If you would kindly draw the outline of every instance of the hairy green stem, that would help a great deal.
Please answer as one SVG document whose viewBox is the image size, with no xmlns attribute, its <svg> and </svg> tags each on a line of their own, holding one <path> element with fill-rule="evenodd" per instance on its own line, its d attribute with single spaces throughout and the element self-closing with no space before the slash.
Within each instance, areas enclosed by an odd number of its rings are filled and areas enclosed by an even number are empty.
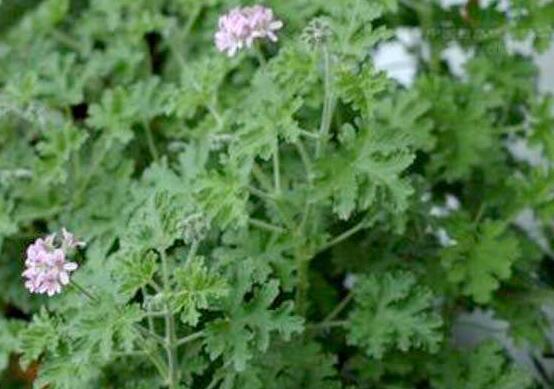
<svg viewBox="0 0 554 389">
<path fill-rule="evenodd" d="M 183 39 L 183 40 L 187 40 L 186 39 L 190 33 L 201 12 L 203 7 L 201 3 L 197 3 L 197 4 L 190 15 L 184 28 Z"/>
<path fill-rule="evenodd" d="M 153 315 L 151 315 L 151 312 L 148 312 L 146 316 L 147 318 L 148 328 L 150 332 L 154 332 L 154 326 Z M 143 302 L 146 301 L 146 300 L 148 296 L 146 290 L 145 286 L 141 287 L 141 291 L 143 298 Z"/>
<path fill-rule="evenodd" d="M 220 128 L 221 129 L 223 127 L 224 123 L 223 117 L 217 108 L 217 102 L 212 102 L 206 106 L 211 115 L 213 116 L 217 123 L 219 129 Z"/>
<path fill-rule="evenodd" d="M 321 323 L 322 324 L 329 322 L 331 322 L 345 309 L 352 300 L 354 296 L 354 295 L 351 291 L 333 310 L 329 315 L 327 315 Z"/>
<path fill-rule="evenodd" d="M 159 160 L 159 154 L 156 146 L 154 140 L 152 132 L 150 126 L 147 122 L 148 121 L 144 120 L 143 124 L 149 149 L 151 155 L 154 160 L 157 161 Z"/>
<path fill-rule="evenodd" d="M 266 176 L 261 168 L 254 162 L 252 170 L 252 173 L 263 189 L 268 192 L 272 192 L 273 188 L 270 179 Z M 288 217 L 280 206 L 276 198 L 272 196 L 272 203 L 267 203 L 269 207 L 274 208 L 276 212 L 282 220 L 284 224 L 290 227 L 294 226 L 294 222 Z"/>
<path fill-rule="evenodd" d="M 298 230 L 300 234 L 305 235 L 305 230 L 308 220 L 310 213 L 312 209 L 312 204 L 308 198 L 306 204 Z"/>
<path fill-rule="evenodd" d="M 484 201 L 483 203 L 481 203 L 477 211 L 473 224 L 476 226 L 480 223 L 487 207 L 487 205 Z"/>
<path fill-rule="evenodd" d="M 220 373 L 213 376 L 212 380 L 206 388 L 207 389 L 212 389 L 216 387 L 220 380 L 221 381 L 223 379 L 223 375 L 224 374 Z"/>
<path fill-rule="evenodd" d="M 168 375 L 167 373 L 168 387 L 171 389 L 177 389 L 179 381 L 179 376 L 177 352 L 177 344 L 175 322 L 173 314 L 170 305 L 166 300 L 165 308 L 165 346 L 168 362 Z M 167 257 L 164 248 L 160 252 L 160 256 L 162 267 L 162 272 L 163 286 L 165 297 L 167 299 L 171 291 L 170 287 L 169 266 Z"/>
<path fill-rule="evenodd" d="M 135 329 L 143 335 L 155 341 L 160 345 L 165 347 L 166 343 L 165 339 L 160 336 L 154 332 L 149 330 L 138 324 L 135 324 Z"/>
<path fill-rule="evenodd" d="M 148 311 L 145 315 L 146 317 L 155 318 L 161 318 L 165 317 L 165 312 L 156 312 Z"/>
<path fill-rule="evenodd" d="M 367 223 L 367 221 L 363 220 L 362 221 L 355 225 L 355 226 L 344 232 L 335 238 L 325 244 L 318 249 L 318 253 L 326 250 L 338 244 L 347 239 L 359 231 L 366 227 Z"/>
<path fill-rule="evenodd" d="M 194 333 L 177 340 L 176 346 L 178 347 L 196 340 L 205 336 L 205 332 L 203 331 L 199 331 Z"/>
<path fill-rule="evenodd" d="M 323 152 L 324 152 L 331 124 L 334 108 L 334 99 L 332 90 L 331 67 L 331 60 L 329 51 L 326 45 L 322 49 L 324 64 L 324 86 L 325 90 L 324 103 L 318 138 L 316 146 L 316 157 L 320 157 Z"/>
<path fill-rule="evenodd" d="M 140 342 L 139 346 L 145 353 L 148 357 L 151 362 L 157 369 L 161 377 L 167 376 L 168 369 L 166 364 L 159 354 L 158 352 L 158 348 L 151 349 L 149 344 Z"/>
<path fill-rule="evenodd" d="M 260 66 L 260 67 L 264 67 L 267 63 L 267 62 L 263 54 L 263 52 L 260 45 L 257 43 L 256 42 L 254 49 L 255 54 Z"/>
<path fill-rule="evenodd" d="M 345 320 L 340 320 L 342 321 L 332 321 L 313 324 L 307 325 L 308 329 L 315 330 L 324 330 L 332 328 L 337 328 L 337 327 L 341 328 L 346 326 L 349 322 Z"/>
<path fill-rule="evenodd" d="M 248 186 L 248 189 L 250 193 L 262 199 L 266 200 L 275 200 L 274 196 L 272 194 L 268 193 L 256 188 L 253 186 Z"/>
<path fill-rule="evenodd" d="M 258 228 L 265 230 L 269 232 L 278 233 L 284 233 L 287 231 L 284 228 L 277 226 L 271 224 L 258 219 L 252 218 L 250 218 L 249 221 L 250 224 Z"/>
<path fill-rule="evenodd" d="M 154 289 L 156 293 L 162 293 L 163 291 L 161 286 L 157 284 L 158 283 L 153 280 L 150 280 L 148 283 L 148 285 Z"/>
<path fill-rule="evenodd" d="M 138 356 L 144 356 L 148 354 L 144 351 L 133 350 L 135 351 L 130 351 L 114 352 L 113 355 L 117 357 L 121 357 Z"/>
<path fill-rule="evenodd" d="M 81 293 L 91 301 L 95 303 L 99 303 L 99 299 L 77 283 L 73 280 L 70 280 L 70 284 Z"/>
<path fill-rule="evenodd" d="M 211 381 L 206 388 L 207 389 L 212 389 L 216 387 L 219 382 L 223 379 L 225 371 L 230 364 L 231 364 L 231 360 L 228 360 L 213 376 Z"/>
<path fill-rule="evenodd" d="M 299 131 L 300 135 L 304 136 L 311 139 L 315 139 L 315 140 L 319 139 L 319 135 L 316 133 L 315 133 L 301 129 Z"/>
<path fill-rule="evenodd" d="M 191 261 L 196 255 L 198 250 L 199 245 L 199 241 L 198 240 L 194 240 L 191 245 L 189 251 L 187 255 L 187 263 Z"/>
<path fill-rule="evenodd" d="M 305 170 L 307 182 L 311 185 L 313 177 L 312 170 L 312 164 L 308 154 L 304 146 L 304 145 L 300 139 L 299 139 L 294 143 L 299 155 L 300 155 Z"/>
<path fill-rule="evenodd" d="M 185 58 L 177 45 L 177 41 L 174 39 L 169 38 L 168 40 L 168 44 L 170 51 L 176 58 L 179 64 L 183 69 L 186 68 L 187 64 Z"/>
</svg>

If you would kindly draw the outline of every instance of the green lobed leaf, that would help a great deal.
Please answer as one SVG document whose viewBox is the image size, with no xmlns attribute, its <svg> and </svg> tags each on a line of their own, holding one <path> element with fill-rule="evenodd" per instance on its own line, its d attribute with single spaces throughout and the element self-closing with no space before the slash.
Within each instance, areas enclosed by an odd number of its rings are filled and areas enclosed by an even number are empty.
<svg viewBox="0 0 554 389">
<path fill-rule="evenodd" d="M 417 279 L 413 274 L 405 272 L 387 273 L 378 277 L 374 275 L 367 276 L 357 282 L 354 292 L 355 307 L 349 316 L 349 329 L 348 342 L 364 349 L 367 355 L 379 359 L 383 358 L 386 352 L 396 349 L 405 352 L 413 348 L 436 352 L 442 339 L 440 329 L 442 325 L 442 319 L 433 309 L 433 295 L 427 287 L 417 285 Z"/>
</svg>

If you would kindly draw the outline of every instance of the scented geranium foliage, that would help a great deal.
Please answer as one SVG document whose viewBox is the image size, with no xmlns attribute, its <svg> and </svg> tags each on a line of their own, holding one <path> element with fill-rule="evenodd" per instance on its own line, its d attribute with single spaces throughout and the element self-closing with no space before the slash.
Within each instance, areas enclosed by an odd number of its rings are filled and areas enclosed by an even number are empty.
<svg viewBox="0 0 554 389">
<path fill-rule="evenodd" d="M 514 41 L 527 41 L 538 54 L 552 39 L 553 2 L 468 0 L 445 6 L 444 1 L 348 0 L 243 1 L 229 0 L 69 0 L 3 1 L 0 9 L 0 386 L 62 389 L 117 388 L 524 388 L 554 385 L 547 365 L 552 346 L 549 307 L 553 303 L 554 117 L 552 97 L 539 93 L 539 71 L 531 57 L 514 50 Z M 396 82 L 395 74 L 405 61 L 385 69 L 379 54 L 400 46 L 415 77 Z M 452 50 L 464 53 L 462 65 L 451 59 Z"/>
</svg>

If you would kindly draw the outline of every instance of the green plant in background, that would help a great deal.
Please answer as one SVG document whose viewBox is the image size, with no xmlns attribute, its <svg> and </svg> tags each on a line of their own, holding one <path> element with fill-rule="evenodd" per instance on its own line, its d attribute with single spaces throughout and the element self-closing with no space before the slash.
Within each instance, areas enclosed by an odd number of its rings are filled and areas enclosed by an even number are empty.
<svg viewBox="0 0 554 389">
<path fill-rule="evenodd" d="M 551 166 L 554 155 L 552 98 L 537 93 L 537 71 L 530 58 L 511 52 L 505 34 L 533 39 L 537 49 L 545 48 L 553 30 L 554 4 L 511 1 L 508 12 L 497 1 L 473 2 L 444 9 L 435 1 L 355 0 L 266 1 L 263 6 L 228 0 L 47 0 L 21 3 L 4 2 L 0 43 L 0 278 L 0 369 L 6 369 L 0 385 L 13 385 L 8 364 L 37 368 L 36 388 L 127 388 L 297 388 L 373 387 L 378 388 L 523 388 L 550 382 L 545 371 L 515 364 L 501 344 L 491 340 L 467 352 L 459 350 L 455 333 L 461 314 L 482 309 L 511 324 L 505 335 L 517 344 L 548 352 L 550 324 L 543 308 L 552 302 L 551 241 L 554 183 Z M 376 65 L 376 48 L 393 40 L 398 28 L 408 26 L 422 30 L 421 47 L 412 47 L 418 76 L 401 86 Z M 454 42 L 471 53 L 462 76 L 457 76 L 441 54 Z M 520 157 L 513 145 L 540 150 L 535 159 Z M 532 223 L 522 223 L 523 215 L 531 215 Z"/>
</svg>

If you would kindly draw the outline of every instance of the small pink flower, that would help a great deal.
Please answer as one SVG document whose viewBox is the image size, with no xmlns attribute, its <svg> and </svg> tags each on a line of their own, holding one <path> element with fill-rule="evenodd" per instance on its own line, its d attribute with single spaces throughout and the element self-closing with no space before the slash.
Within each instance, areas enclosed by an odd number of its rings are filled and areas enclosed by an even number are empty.
<svg viewBox="0 0 554 389">
<path fill-rule="evenodd" d="M 245 7 L 243 12 L 248 16 L 250 28 L 251 28 L 251 39 L 258 38 L 267 38 L 274 42 L 278 40 L 275 31 L 280 30 L 283 26 L 282 21 L 274 19 L 274 15 L 271 9 L 258 5 L 251 7 Z"/>
<path fill-rule="evenodd" d="M 255 39 L 263 39 L 267 38 L 274 42 L 278 40 L 277 36 L 275 32 L 283 27 L 283 23 L 275 18 L 272 10 L 263 6 L 258 5 L 250 7 L 234 8 L 228 13 L 220 17 L 218 24 L 219 29 L 215 35 L 215 43 L 218 50 L 222 52 L 226 52 L 229 57 L 233 56 L 240 50 L 245 47 L 251 47 Z"/>
<path fill-rule="evenodd" d="M 76 263 L 66 261 L 66 256 L 69 251 L 78 247 L 84 246 L 84 242 L 77 241 L 71 233 L 64 229 L 62 231 L 63 237 L 56 246 L 56 234 L 51 235 L 44 239 L 40 238 L 38 239 L 28 247 L 26 252 L 27 256 L 25 263 L 26 268 L 22 275 L 26 279 L 25 286 L 31 293 L 46 294 L 50 296 L 61 292 L 63 286 L 67 285 L 70 281 L 70 274 L 79 267 Z"/>
<path fill-rule="evenodd" d="M 42 260 L 45 255 L 48 245 L 45 240 L 39 238 L 32 244 L 28 247 L 27 252 L 27 260 L 35 262 L 39 261 L 43 261 Z"/>
<path fill-rule="evenodd" d="M 40 283 L 37 293 L 46 294 L 50 297 L 61 292 L 62 286 L 58 279 L 57 275 L 53 272 L 49 272 L 41 276 Z"/>
</svg>

